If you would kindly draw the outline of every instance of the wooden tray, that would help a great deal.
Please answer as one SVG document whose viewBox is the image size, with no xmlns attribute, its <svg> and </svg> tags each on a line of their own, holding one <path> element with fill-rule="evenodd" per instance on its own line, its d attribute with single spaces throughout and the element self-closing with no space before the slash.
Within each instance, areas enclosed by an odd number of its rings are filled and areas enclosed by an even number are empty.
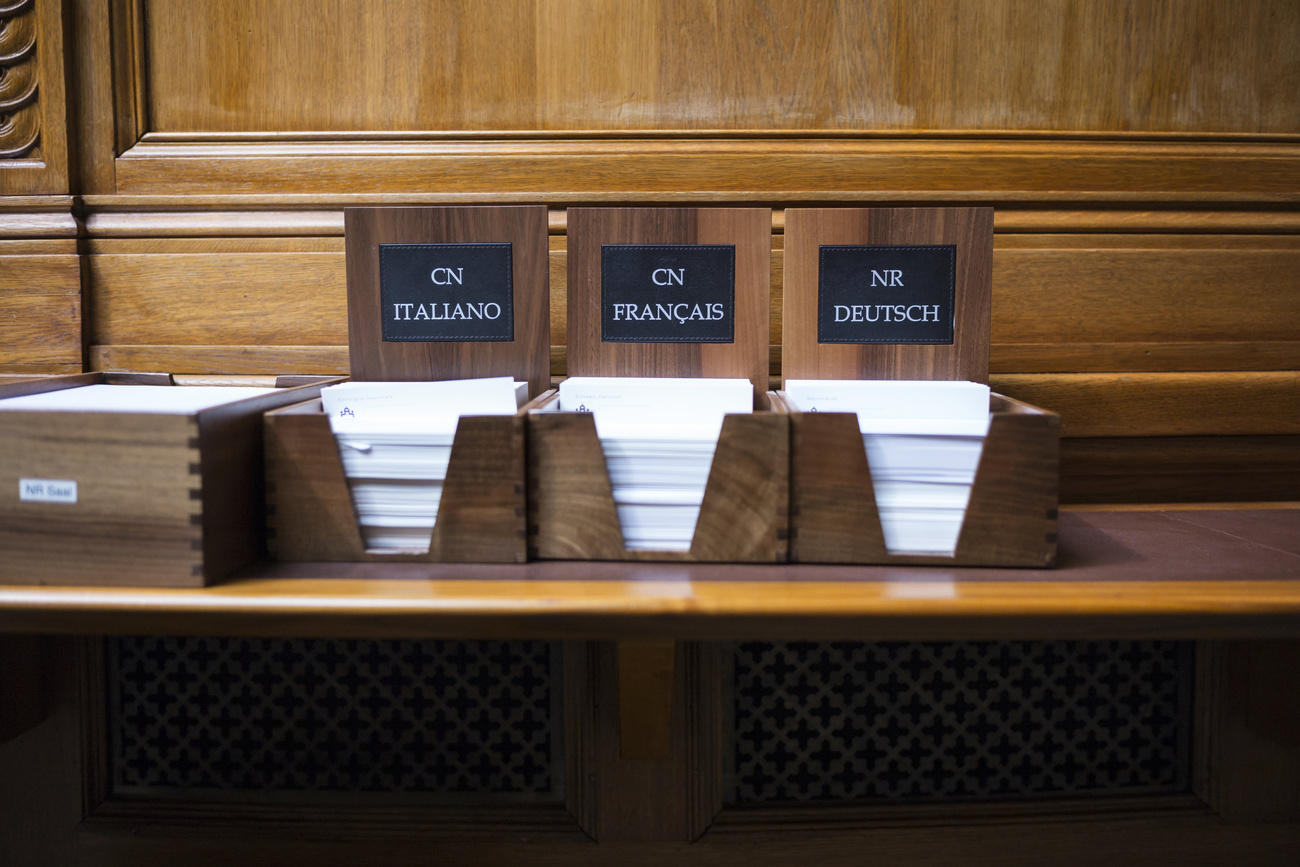
<svg viewBox="0 0 1300 867">
<path fill-rule="evenodd" d="M 991 419 L 954 556 L 891 554 L 885 546 L 870 469 L 856 415 L 849 413 L 803 413 L 791 410 L 791 560 L 797 562 L 1044 567 L 1054 565 L 1056 556 L 1059 467 L 1059 416 L 995 393 L 991 398 Z"/>
<path fill-rule="evenodd" d="M 754 415 L 729 415 L 724 419 L 690 551 L 630 550 L 624 544 L 602 448 L 590 414 L 555 411 L 555 399 L 542 402 L 528 414 L 529 553 L 536 558 L 623 560 L 773 562 L 787 558 L 788 506 L 788 417 L 773 411 L 767 390 L 771 212 L 766 208 L 570 208 L 568 214 L 568 363 L 571 376 L 744 377 L 754 385 Z M 601 251 L 604 244 L 734 244 L 734 341 L 729 343 L 656 342 L 652 343 L 607 342 L 601 339 Z"/>
<path fill-rule="evenodd" d="M 529 383 L 530 395 L 538 396 L 549 382 L 549 314 L 547 214 L 545 206 L 361 207 L 345 209 L 351 379 L 417 381 L 510 375 Z M 335 439 L 318 399 L 266 414 L 268 510 L 267 537 L 272 556 L 286 561 L 449 562 L 522 562 L 526 557 L 524 429 L 523 411 L 514 416 L 465 417 L 459 420 L 428 551 L 367 551 Z M 383 341 L 379 318 L 380 244 L 510 242 L 512 250 L 513 340 L 504 341 Z"/>
<path fill-rule="evenodd" d="M 187 414 L 42 412 L 0 412 L 0 583 L 103 585 L 123 580 L 146 586 L 200 587 L 217 581 L 263 554 L 262 412 L 319 395 L 320 383 L 304 385 Z M 0 385 L 0 398 L 92 384 L 144 384 L 177 386 L 168 374 L 91 373 Z M 78 490 L 76 503 L 22 502 L 16 494 L 20 478 L 74 480 Z"/>
<path fill-rule="evenodd" d="M 690 551 L 632 550 L 625 546 L 603 450 L 591 414 L 548 410 L 559 394 L 543 402 L 528 415 L 529 557 L 540 559 L 681 561 L 712 562 L 783 562 L 787 559 L 789 443 L 788 416 L 769 411 L 726 415 L 715 451 Z"/>
<path fill-rule="evenodd" d="M 265 414 L 267 450 L 267 539 L 272 556 L 289 561 L 440 562 L 525 562 L 524 411 L 514 416 L 461 417 L 457 427 L 428 552 L 375 552 L 365 548 L 334 434 L 317 398 Z"/>
<path fill-rule="evenodd" d="M 844 208 L 786 210 L 783 338 L 783 372 L 785 379 L 916 379 L 988 381 L 988 364 L 993 215 L 991 208 Z M 1059 476 L 1059 418 L 1053 413 L 995 394 L 989 399 L 992 417 L 954 556 L 891 554 L 885 547 L 866 453 L 856 418 L 852 413 L 799 413 L 783 400 L 791 419 L 791 560 L 798 562 L 881 564 L 898 563 L 997 566 L 1049 566 L 1055 562 Z M 818 260 L 820 245 L 950 244 L 955 246 L 953 344 L 821 344 L 817 330 Z"/>
</svg>

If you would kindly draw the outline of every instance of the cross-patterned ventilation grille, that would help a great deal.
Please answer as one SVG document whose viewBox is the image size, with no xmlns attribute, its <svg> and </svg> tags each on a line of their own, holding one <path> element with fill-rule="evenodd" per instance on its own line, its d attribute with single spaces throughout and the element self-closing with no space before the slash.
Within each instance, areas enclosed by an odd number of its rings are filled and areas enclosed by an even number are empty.
<svg viewBox="0 0 1300 867">
<path fill-rule="evenodd" d="M 541 642 L 319 640 L 196 638 L 122 638 L 109 641 L 110 724 L 112 735 L 112 778 L 117 791 L 172 789 L 407 792 L 553 795 L 557 792 L 551 644 Z"/>
<path fill-rule="evenodd" d="M 738 803 L 825 800 L 1001 798 L 1088 792 L 1182 791 L 1187 787 L 1191 645 L 1164 642 L 752 643 L 740 644 L 735 657 L 735 759 L 733 798 Z"/>
</svg>

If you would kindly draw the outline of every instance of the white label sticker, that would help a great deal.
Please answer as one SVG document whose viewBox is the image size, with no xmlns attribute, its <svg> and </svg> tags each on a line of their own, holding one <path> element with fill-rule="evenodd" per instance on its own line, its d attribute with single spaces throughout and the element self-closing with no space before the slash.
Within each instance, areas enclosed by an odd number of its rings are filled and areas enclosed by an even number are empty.
<svg viewBox="0 0 1300 867">
<path fill-rule="evenodd" d="M 71 480 L 41 479 L 25 479 L 19 479 L 19 497 L 21 501 L 75 504 L 78 498 L 76 482 Z"/>
</svg>

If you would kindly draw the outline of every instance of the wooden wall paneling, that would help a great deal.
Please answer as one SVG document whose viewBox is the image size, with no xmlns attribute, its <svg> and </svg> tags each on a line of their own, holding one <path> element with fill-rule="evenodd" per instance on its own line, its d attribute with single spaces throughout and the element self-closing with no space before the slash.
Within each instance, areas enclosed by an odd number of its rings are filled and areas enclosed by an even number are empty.
<svg viewBox="0 0 1300 867">
<path fill-rule="evenodd" d="M 342 245 L 340 238 L 299 238 L 280 240 L 255 239 L 171 240 L 105 240 L 91 243 L 88 267 L 96 301 L 90 315 L 89 332 L 91 345 L 143 344 L 275 346 L 279 344 L 347 346 L 346 294 Z"/>
<path fill-rule="evenodd" d="M 71 200 L 66 197 L 0 198 L 0 348 L 0 371 L 15 373 L 78 373 L 82 367 L 82 273 L 76 238 L 77 224 L 71 213 Z"/>
<path fill-rule="evenodd" d="M 535 4 L 526 0 L 499 2 L 488 16 L 467 0 L 393 0 L 380 6 L 339 2 L 312 4 L 315 26 L 304 26 L 302 4 L 278 0 L 149 0 L 142 38 L 148 57 L 149 130 L 169 134 L 305 131 L 708 130 L 854 131 L 859 130 L 1063 130 L 1294 133 L 1300 116 L 1292 95 L 1300 88 L 1300 74 L 1290 62 L 1300 41 L 1300 14 L 1287 0 L 1244 0 L 1225 16 L 1216 0 L 1187 0 L 1174 6 L 1119 0 L 1089 3 L 1055 0 L 1029 6 L 1009 0 L 955 6 L 943 0 L 895 0 L 771 5 L 742 0 L 720 0 L 704 10 L 664 0 L 627 5 L 616 0 Z"/>
<path fill-rule="evenodd" d="M 1294 501 L 1300 491 L 1300 436 L 1150 436 L 1065 438 L 1061 443 L 1061 503 L 1126 503 L 1227 502 L 1259 500 Z"/>
<path fill-rule="evenodd" d="M 664 646 L 658 643 L 570 642 L 565 645 L 564 716 L 566 720 L 566 804 L 583 829 L 601 844 L 625 841 L 689 841 L 701 836 L 722 807 L 724 751 L 727 747 L 723 701 L 726 645 L 718 643 L 677 643 L 673 663 L 664 671 Z M 620 714 L 623 707 L 633 712 L 644 706 L 657 714 L 648 727 L 645 720 L 630 720 L 626 739 Z M 668 711 L 667 739 L 653 729 L 666 703 Z M 659 667 L 657 673 L 632 668 L 652 661 Z M 619 690 L 639 689 L 636 695 L 624 697 Z M 659 687 L 671 686 L 671 698 L 665 697 Z"/>
<path fill-rule="evenodd" d="M 1000 393 L 1060 414 L 1063 437 L 1239 435 L 1300 434 L 1300 371 L 1265 371 L 1259 372 L 1069 374 L 1004 374 L 991 377 L 991 388 Z"/>
</svg>

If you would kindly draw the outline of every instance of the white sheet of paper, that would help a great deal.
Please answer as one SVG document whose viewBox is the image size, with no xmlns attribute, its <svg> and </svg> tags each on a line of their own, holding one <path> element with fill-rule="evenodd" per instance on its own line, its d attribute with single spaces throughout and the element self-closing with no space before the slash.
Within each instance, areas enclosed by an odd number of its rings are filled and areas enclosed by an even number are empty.
<svg viewBox="0 0 1300 867">
<path fill-rule="evenodd" d="M 453 432 L 461 415 L 512 415 L 518 410 L 518 383 L 510 377 L 487 378 L 425 382 L 348 382 L 322 389 L 322 404 L 335 434 L 379 434 L 393 436 L 405 433 L 432 434 Z"/>
<path fill-rule="evenodd" d="M 798 410 L 805 412 L 856 412 L 862 433 L 891 434 L 936 434 L 982 436 L 986 434 L 990 418 L 988 385 L 958 381 L 870 380 L 786 380 L 784 391 Z"/>
<path fill-rule="evenodd" d="M 570 377 L 559 384 L 559 407 L 560 411 L 589 411 L 599 414 L 606 410 L 630 410 L 643 412 L 650 416 L 663 414 L 674 415 L 750 413 L 753 405 L 752 386 L 747 379 L 725 378 Z"/>
<path fill-rule="evenodd" d="M 94 384 L 79 387 L 16 397 L 0 400 L 0 410 L 101 412 L 189 414 L 213 407 L 274 392 L 275 388 L 232 386 L 173 386 Z"/>
</svg>

